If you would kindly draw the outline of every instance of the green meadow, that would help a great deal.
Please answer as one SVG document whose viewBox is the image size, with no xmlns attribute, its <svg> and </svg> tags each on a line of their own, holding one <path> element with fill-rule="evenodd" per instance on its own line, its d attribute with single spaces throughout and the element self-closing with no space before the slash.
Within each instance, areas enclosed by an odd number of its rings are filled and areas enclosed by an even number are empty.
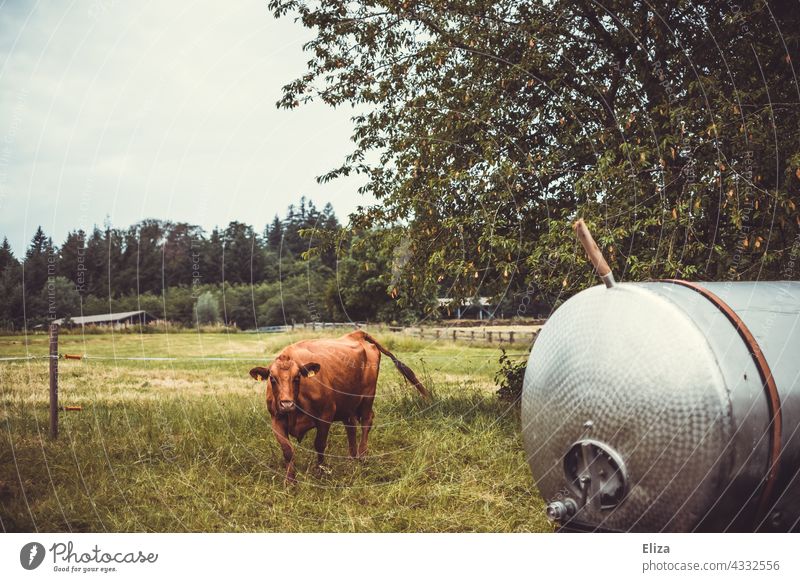
<svg viewBox="0 0 800 582">
<path fill-rule="evenodd" d="M 518 406 L 496 398 L 494 380 L 500 348 L 381 334 L 377 338 L 418 373 L 434 394 L 430 402 L 423 402 L 385 357 L 380 375 L 369 457 L 364 462 L 348 459 L 343 425 L 333 425 L 328 449 L 331 474 L 314 475 L 313 437 L 298 444 L 298 485 L 285 487 L 282 454 L 270 431 L 263 384 L 253 381 L 247 373 L 251 366 L 266 364 L 283 346 L 310 335 L 230 333 L 106 334 L 60 336 L 60 353 L 87 355 L 86 360 L 59 360 L 60 401 L 63 406 L 80 406 L 82 411 L 61 411 L 59 439 L 48 437 L 48 361 L 42 358 L 0 362 L 0 525 L 4 531 L 215 532 L 225 531 L 432 532 L 494 532 L 551 531 L 522 449 Z M 46 335 L 0 336 L 0 357 L 47 355 Z"/>
</svg>

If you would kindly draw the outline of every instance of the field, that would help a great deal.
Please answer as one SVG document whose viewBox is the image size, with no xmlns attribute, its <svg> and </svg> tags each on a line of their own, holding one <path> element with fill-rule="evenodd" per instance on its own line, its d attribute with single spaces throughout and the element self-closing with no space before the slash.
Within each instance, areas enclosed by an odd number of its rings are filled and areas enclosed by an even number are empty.
<svg viewBox="0 0 800 582">
<path fill-rule="evenodd" d="M 61 411 L 59 440 L 48 439 L 48 361 L 0 362 L 0 525 L 4 531 L 324 531 L 347 532 L 380 531 L 550 531 L 522 450 L 517 406 L 497 400 L 493 380 L 500 348 L 437 342 L 383 334 L 378 338 L 420 375 L 434 393 L 431 403 L 424 403 L 384 358 L 378 389 L 375 424 L 370 436 L 370 456 L 364 463 L 348 459 L 343 425 L 334 425 L 328 444 L 330 475 L 314 476 L 312 437 L 297 446 L 299 485 L 285 487 L 282 455 L 269 430 L 262 383 L 256 383 L 246 374 L 251 366 L 265 363 L 279 348 L 300 338 L 301 334 L 179 334 L 61 335 L 59 352 L 88 354 L 84 361 L 60 360 L 60 399 L 63 406 L 82 406 L 82 412 Z M 46 335 L 0 337 L 0 357 L 47 353 Z M 175 360 L 150 361 L 120 358 L 171 357 Z"/>
</svg>

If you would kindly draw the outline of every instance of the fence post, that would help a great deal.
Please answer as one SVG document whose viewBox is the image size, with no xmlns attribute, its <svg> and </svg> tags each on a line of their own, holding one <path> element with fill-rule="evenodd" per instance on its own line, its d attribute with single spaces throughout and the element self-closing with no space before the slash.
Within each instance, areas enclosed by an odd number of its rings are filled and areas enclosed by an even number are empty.
<svg viewBox="0 0 800 582">
<path fill-rule="evenodd" d="M 50 437 L 55 440 L 58 435 L 58 337 L 59 325 L 51 322 L 49 330 L 49 385 L 50 407 Z"/>
<path fill-rule="evenodd" d="M 492 341 L 492 333 L 494 332 L 488 331 L 487 334 L 488 342 L 491 343 Z"/>
<path fill-rule="evenodd" d="M 455 328 L 452 333 L 453 337 L 453 341 L 455 342 L 457 338 L 457 331 Z"/>
<path fill-rule="evenodd" d="M 471 332 L 471 341 L 474 341 L 475 339 L 475 332 L 473 329 Z"/>
<path fill-rule="evenodd" d="M 509 343 L 513 344 L 514 342 L 514 331 L 510 331 L 509 334 Z"/>
</svg>

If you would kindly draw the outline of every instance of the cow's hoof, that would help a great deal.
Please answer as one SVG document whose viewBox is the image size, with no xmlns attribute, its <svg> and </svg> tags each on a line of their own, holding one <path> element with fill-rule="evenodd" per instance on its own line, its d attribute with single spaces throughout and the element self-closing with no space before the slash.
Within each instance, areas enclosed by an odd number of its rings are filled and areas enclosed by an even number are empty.
<svg viewBox="0 0 800 582">
<path fill-rule="evenodd" d="M 297 485 L 297 481 L 296 477 L 292 476 L 287 476 L 284 481 L 284 486 L 288 487 L 292 487 Z"/>
</svg>

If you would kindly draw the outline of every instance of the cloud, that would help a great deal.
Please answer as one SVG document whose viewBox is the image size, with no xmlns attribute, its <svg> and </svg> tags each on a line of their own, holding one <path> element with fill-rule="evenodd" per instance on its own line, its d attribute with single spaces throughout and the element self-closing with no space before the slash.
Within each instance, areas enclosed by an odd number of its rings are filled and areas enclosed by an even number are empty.
<svg viewBox="0 0 800 582">
<path fill-rule="evenodd" d="M 356 177 L 321 186 L 314 178 L 339 164 L 352 147 L 350 111 L 313 105 L 290 112 L 275 109 L 281 86 L 303 72 L 307 58 L 300 49 L 311 33 L 289 19 L 274 20 L 261 0 L 240 2 L 130 3 L 111 0 L 89 0 L 66 5 L 3 4 L 0 10 L 0 207 L 0 235 L 7 235 L 19 256 L 39 223 L 59 243 L 69 229 L 102 224 L 106 217 L 121 227 L 148 216 L 192 221 L 208 228 L 237 218 L 260 228 L 303 194 L 322 204 L 330 200 L 341 216 L 366 201 L 355 192 L 361 181 Z"/>
</svg>

